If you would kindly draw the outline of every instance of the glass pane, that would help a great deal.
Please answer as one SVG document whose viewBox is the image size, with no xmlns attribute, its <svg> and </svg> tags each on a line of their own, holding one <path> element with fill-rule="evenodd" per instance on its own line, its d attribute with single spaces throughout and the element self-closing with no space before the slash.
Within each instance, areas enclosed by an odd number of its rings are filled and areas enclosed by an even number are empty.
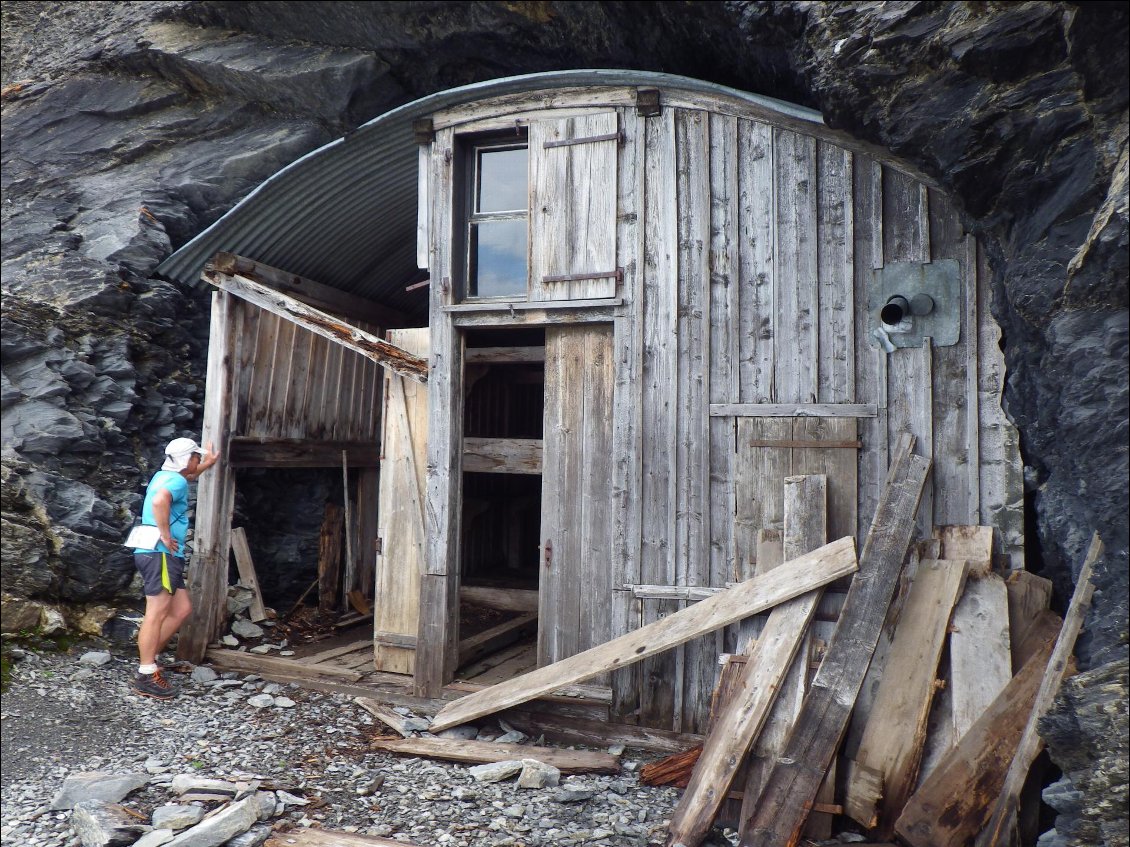
<svg viewBox="0 0 1130 847">
<path fill-rule="evenodd" d="M 514 294 L 525 294 L 527 289 L 527 269 L 526 220 L 512 220 L 480 223 L 471 226 L 471 258 L 470 296 L 489 297 Z"/>
<path fill-rule="evenodd" d="M 527 150 L 522 148 L 509 150 L 479 151 L 479 161 L 478 212 L 490 212 L 526 210 L 528 206 L 527 175 Z"/>
</svg>

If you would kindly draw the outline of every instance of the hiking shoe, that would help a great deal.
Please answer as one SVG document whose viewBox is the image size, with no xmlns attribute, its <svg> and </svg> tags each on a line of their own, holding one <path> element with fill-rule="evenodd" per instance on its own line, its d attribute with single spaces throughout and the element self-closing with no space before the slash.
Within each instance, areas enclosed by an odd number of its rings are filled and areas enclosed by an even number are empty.
<svg viewBox="0 0 1130 847">
<path fill-rule="evenodd" d="M 137 694 L 161 700 L 168 700 L 176 696 L 177 692 L 159 670 L 152 674 L 136 674 L 132 684 L 132 690 Z"/>
</svg>

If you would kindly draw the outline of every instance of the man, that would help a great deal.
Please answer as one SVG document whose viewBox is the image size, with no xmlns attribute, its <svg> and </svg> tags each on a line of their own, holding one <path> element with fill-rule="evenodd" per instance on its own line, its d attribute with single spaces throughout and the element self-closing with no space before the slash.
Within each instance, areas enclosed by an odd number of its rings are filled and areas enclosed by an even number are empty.
<svg viewBox="0 0 1130 847">
<path fill-rule="evenodd" d="M 206 451 L 190 438 L 176 438 L 166 446 L 163 467 L 154 474 L 148 485 L 142 511 L 142 524 L 158 527 L 160 540 L 155 549 L 134 549 L 135 564 L 142 577 L 146 602 L 144 617 L 138 633 L 139 668 L 132 685 L 134 693 L 163 700 L 172 698 L 176 693 L 157 666 L 157 656 L 192 612 L 191 599 L 184 580 L 185 564 L 184 546 L 188 528 L 188 483 L 195 480 L 218 460 L 218 456 L 210 442 Z"/>
</svg>

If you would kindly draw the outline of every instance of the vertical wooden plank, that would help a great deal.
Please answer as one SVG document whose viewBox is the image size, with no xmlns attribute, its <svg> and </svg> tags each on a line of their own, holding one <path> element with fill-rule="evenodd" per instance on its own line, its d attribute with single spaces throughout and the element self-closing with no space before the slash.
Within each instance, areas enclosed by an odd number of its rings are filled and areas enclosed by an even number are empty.
<svg viewBox="0 0 1130 847">
<path fill-rule="evenodd" d="M 1024 569 L 1023 471 L 1020 457 L 1018 432 L 1005 415 L 1001 406 L 1005 377 L 1004 357 L 1000 348 L 1001 332 L 990 312 L 991 290 L 991 270 L 983 250 L 978 247 L 977 278 L 979 324 L 978 363 L 980 426 L 980 524 L 995 526 L 1001 553 L 1009 557 L 1012 569 Z"/>
<path fill-rule="evenodd" d="M 340 369 L 337 396 L 337 404 L 334 415 L 333 438 L 337 440 L 347 440 L 353 426 L 354 388 L 356 371 L 360 363 L 360 357 L 351 351 L 344 349 Z"/>
<path fill-rule="evenodd" d="M 844 447 L 824 448 L 814 446 L 792 449 L 790 472 L 797 475 L 820 474 L 827 478 L 827 509 L 828 537 L 839 538 L 854 534 L 857 523 L 858 470 L 858 450 Z M 812 418 L 793 418 L 791 438 L 801 442 L 828 441 L 847 445 L 857 440 L 857 418 Z"/>
<path fill-rule="evenodd" d="M 306 438 L 306 419 L 304 402 L 309 378 L 309 368 L 311 345 L 315 334 L 301 328 L 296 328 L 294 335 L 289 381 L 282 417 L 281 428 L 286 438 Z"/>
<path fill-rule="evenodd" d="M 192 566 L 189 570 L 189 587 L 195 602 L 194 610 L 178 639 L 177 656 L 198 664 L 226 615 L 226 599 L 232 510 L 234 503 L 234 474 L 227 461 L 221 458 L 210 471 L 201 477 L 198 487 L 194 533 Z M 206 384 L 207 388 L 201 441 L 206 445 L 211 443 L 225 456 L 232 432 L 235 405 L 233 401 L 237 363 L 239 359 L 243 310 L 231 295 L 213 291 Z"/>
<path fill-rule="evenodd" d="M 581 455 L 581 475 L 579 497 L 581 516 L 577 541 L 578 555 L 570 592 L 578 596 L 577 650 L 586 650 L 609 641 L 611 626 L 609 603 L 612 588 L 611 577 L 611 469 L 608 460 L 612 444 L 611 415 L 613 395 L 612 327 L 597 325 L 576 331 L 583 336 L 583 414 L 577 447 Z M 607 686 L 609 679 L 606 674 L 596 678 L 594 684 Z"/>
<path fill-rule="evenodd" d="M 234 401 L 235 405 L 233 435 L 247 435 L 250 426 L 251 412 L 251 387 L 254 375 L 254 366 L 259 334 L 261 329 L 261 319 L 270 314 L 259 308 L 247 304 L 242 307 L 244 329 L 241 341 Z"/>
<path fill-rule="evenodd" d="M 564 623 L 556 601 L 562 591 L 562 571 L 558 565 L 565 555 L 564 539 L 558 535 L 558 517 L 565 506 L 566 493 L 559 483 L 565 477 L 566 435 L 561 417 L 569 406 L 565 378 L 567 345 L 571 337 L 561 338 L 558 328 L 549 327 L 546 331 L 546 347 L 544 371 L 545 388 L 543 430 L 542 492 L 541 500 L 542 516 L 539 567 L 538 666 L 551 664 L 559 651 L 558 632 Z"/>
<path fill-rule="evenodd" d="M 976 375 L 976 343 L 970 320 L 971 301 L 975 321 L 975 291 L 969 284 L 974 268 L 967 265 L 967 238 L 952 206 L 945 197 L 934 191 L 929 191 L 929 205 L 931 260 L 954 259 L 961 263 L 962 297 L 959 340 L 955 345 L 933 348 L 933 423 L 936 459 L 934 469 L 934 523 L 945 525 L 971 525 L 979 522 L 977 486 L 977 450 L 976 430 L 969 425 L 970 414 L 976 419 L 976 402 L 970 410 L 970 379 Z"/>
<path fill-rule="evenodd" d="M 812 633 L 805 633 L 781 686 L 769 716 L 751 752 L 742 805 L 742 821 L 752 815 L 773 763 L 783 748 L 801 708 L 807 688 L 808 669 L 812 648 Z M 787 476 L 782 482 L 783 517 L 782 560 L 788 561 L 823 545 L 827 536 L 827 479 L 822 475 Z M 817 605 L 821 592 L 817 591 L 793 601 L 789 605 Z"/>
<path fill-rule="evenodd" d="M 677 368 L 680 402 L 676 410 L 677 441 L 675 454 L 676 476 L 676 578 L 679 585 L 705 586 L 710 584 L 709 525 L 710 452 L 709 385 L 710 315 L 711 182 L 709 117 L 703 112 L 681 109 L 676 116 L 676 171 L 679 220 L 679 258 Z M 721 633 L 713 633 L 690 642 L 680 648 L 684 656 L 683 719 L 675 728 L 693 732 L 704 729 L 709 718 L 709 703 L 715 684 Z"/>
<path fill-rule="evenodd" d="M 776 295 L 774 178 L 776 171 L 772 128 L 766 124 L 738 120 L 738 292 L 737 301 L 738 395 L 741 402 L 772 402 L 775 398 L 774 375 L 775 335 L 777 323 Z M 735 444 L 733 558 L 739 570 L 753 565 L 757 557 L 756 540 L 758 531 L 765 526 L 760 519 L 760 510 L 752 499 L 756 486 L 756 471 L 747 448 L 741 446 L 752 438 L 751 424 L 743 418 L 735 422 Z"/>
<path fill-rule="evenodd" d="M 828 142 L 818 141 L 817 231 L 819 294 L 819 345 L 818 402 L 836 403 L 855 402 L 855 308 L 853 210 L 853 160 L 850 152 Z"/>
<path fill-rule="evenodd" d="M 437 697 L 454 670 L 458 648 L 459 531 L 462 495 L 463 339 L 441 308 L 452 303 L 452 164 L 455 156 L 453 130 L 439 131 L 433 144 L 431 182 L 434 187 L 430 221 L 433 238 L 431 266 L 434 271 L 430 291 L 431 350 L 428 387 L 429 420 L 426 489 L 426 569 L 421 579 L 420 614 L 416 651 L 415 690 L 418 696 Z"/>
<path fill-rule="evenodd" d="M 305 437 L 319 439 L 324 438 L 325 414 L 323 399 L 326 389 L 326 364 L 330 346 L 339 346 L 319 335 L 310 332 L 311 338 L 309 356 L 309 372 L 311 376 L 306 382 L 302 404 L 304 431 Z"/>
<path fill-rule="evenodd" d="M 856 390 L 854 401 L 860 403 L 876 403 L 878 410 L 878 417 L 861 419 L 859 423 L 859 434 L 864 446 L 859 462 L 857 542 L 861 544 L 877 505 L 880 488 L 886 474 L 888 462 L 887 387 L 887 355 L 869 335 L 870 319 L 867 310 L 867 292 L 873 270 L 883 266 L 882 189 L 882 170 L 880 164 L 859 155 L 853 169 L 853 200 L 854 276 L 855 288 L 861 294 L 855 300 Z"/>
<path fill-rule="evenodd" d="M 285 421 L 286 399 L 290 384 L 290 376 L 291 364 L 294 353 L 295 337 L 298 327 L 290 321 L 280 319 L 277 331 L 270 375 L 270 387 L 267 401 L 266 434 L 270 437 L 285 437 Z"/>
<path fill-rule="evenodd" d="M 674 478 L 672 464 L 675 442 L 674 417 L 678 402 L 676 373 L 677 333 L 677 203 L 675 177 L 674 109 L 665 109 L 661 115 L 646 122 L 645 134 L 647 149 L 645 165 L 643 332 L 642 402 L 642 483 L 639 495 L 643 507 L 641 531 L 641 573 L 644 583 L 675 585 L 674 548 Z M 675 662 L 669 650 L 641 662 L 641 690 L 640 723 L 652 726 L 670 725 L 674 709 Z M 648 601 L 643 604 L 642 624 L 647 625 L 678 609 L 672 601 Z"/>
<path fill-rule="evenodd" d="M 818 374 L 823 365 L 820 359 L 819 299 L 817 279 L 817 242 L 816 143 L 814 137 L 774 128 L 775 166 L 775 241 L 778 330 L 775 334 L 775 374 L 776 402 L 814 403 L 818 390 Z"/>
<path fill-rule="evenodd" d="M 757 447 L 755 443 L 765 441 L 788 441 L 792 439 L 793 418 L 739 418 L 737 422 L 737 450 L 740 472 L 736 481 L 737 507 L 736 533 L 752 531 L 754 539 L 760 529 L 780 529 L 783 524 L 783 479 L 792 474 L 792 449 L 785 447 Z M 746 542 L 747 548 L 756 551 L 753 543 Z M 756 565 L 754 573 L 762 573 L 761 567 Z"/>
<path fill-rule="evenodd" d="M 906 432 L 915 436 L 919 453 L 933 460 L 932 342 L 924 339 L 922 347 L 900 348 L 888 355 L 888 438 L 893 441 Z M 921 263 L 929 261 L 929 228 L 927 188 L 909 177 L 891 169 L 883 169 L 883 218 L 885 263 Z M 934 483 L 927 485 L 917 516 L 920 537 L 931 536 L 933 522 Z"/>
<path fill-rule="evenodd" d="M 642 411 L 643 247 L 644 159 L 646 152 L 644 128 L 647 119 L 630 110 L 622 116 L 622 129 L 625 137 L 618 174 L 619 203 L 617 245 L 619 266 L 625 268 L 625 278 L 621 293 L 627 305 L 626 314 L 614 318 L 615 364 L 615 386 L 613 394 L 613 550 L 612 637 L 619 637 L 641 625 L 641 603 L 621 586 L 641 583 L 640 559 L 642 467 L 641 419 Z M 639 664 L 612 672 L 612 720 L 635 723 L 638 719 L 640 683 Z"/>
<path fill-rule="evenodd" d="M 775 402 L 774 377 L 774 340 L 777 321 L 776 296 L 776 280 L 774 183 L 776 170 L 772 127 L 741 119 L 738 123 L 739 261 L 739 306 L 738 341 L 740 402 Z"/>
<path fill-rule="evenodd" d="M 710 181 L 711 203 L 710 229 L 709 398 L 710 403 L 730 402 L 725 398 L 739 398 L 739 326 L 740 256 L 738 160 L 738 120 L 730 116 L 710 115 Z M 709 542 L 710 548 L 709 585 L 720 587 L 736 577 L 734 545 L 736 442 L 736 419 L 709 418 Z M 725 630 L 721 652 L 735 652 L 739 627 L 735 626 Z"/>
</svg>

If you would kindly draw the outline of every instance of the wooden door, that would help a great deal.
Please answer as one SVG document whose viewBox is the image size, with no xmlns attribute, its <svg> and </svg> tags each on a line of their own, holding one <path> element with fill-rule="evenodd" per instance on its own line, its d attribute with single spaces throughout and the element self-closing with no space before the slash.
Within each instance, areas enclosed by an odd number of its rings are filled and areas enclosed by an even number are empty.
<svg viewBox="0 0 1130 847">
<path fill-rule="evenodd" d="M 538 665 L 552 663 L 607 641 L 611 634 L 612 465 L 613 331 L 609 325 L 547 328 L 546 332 L 545 403 L 543 443 L 542 544 L 540 563 Z"/>
<path fill-rule="evenodd" d="M 374 654 L 376 670 L 410 674 L 414 672 L 415 646 L 419 615 L 420 576 L 424 560 L 424 494 L 427 433 L 427 387 L 386 370 L 384 380 L 378 522 L 379 553 L 377 557 L 374 605 Z M 426 358 L 429 353 L 429 328 L 389 330 L 387 340 L 412 354 Z"/>
</svg>

